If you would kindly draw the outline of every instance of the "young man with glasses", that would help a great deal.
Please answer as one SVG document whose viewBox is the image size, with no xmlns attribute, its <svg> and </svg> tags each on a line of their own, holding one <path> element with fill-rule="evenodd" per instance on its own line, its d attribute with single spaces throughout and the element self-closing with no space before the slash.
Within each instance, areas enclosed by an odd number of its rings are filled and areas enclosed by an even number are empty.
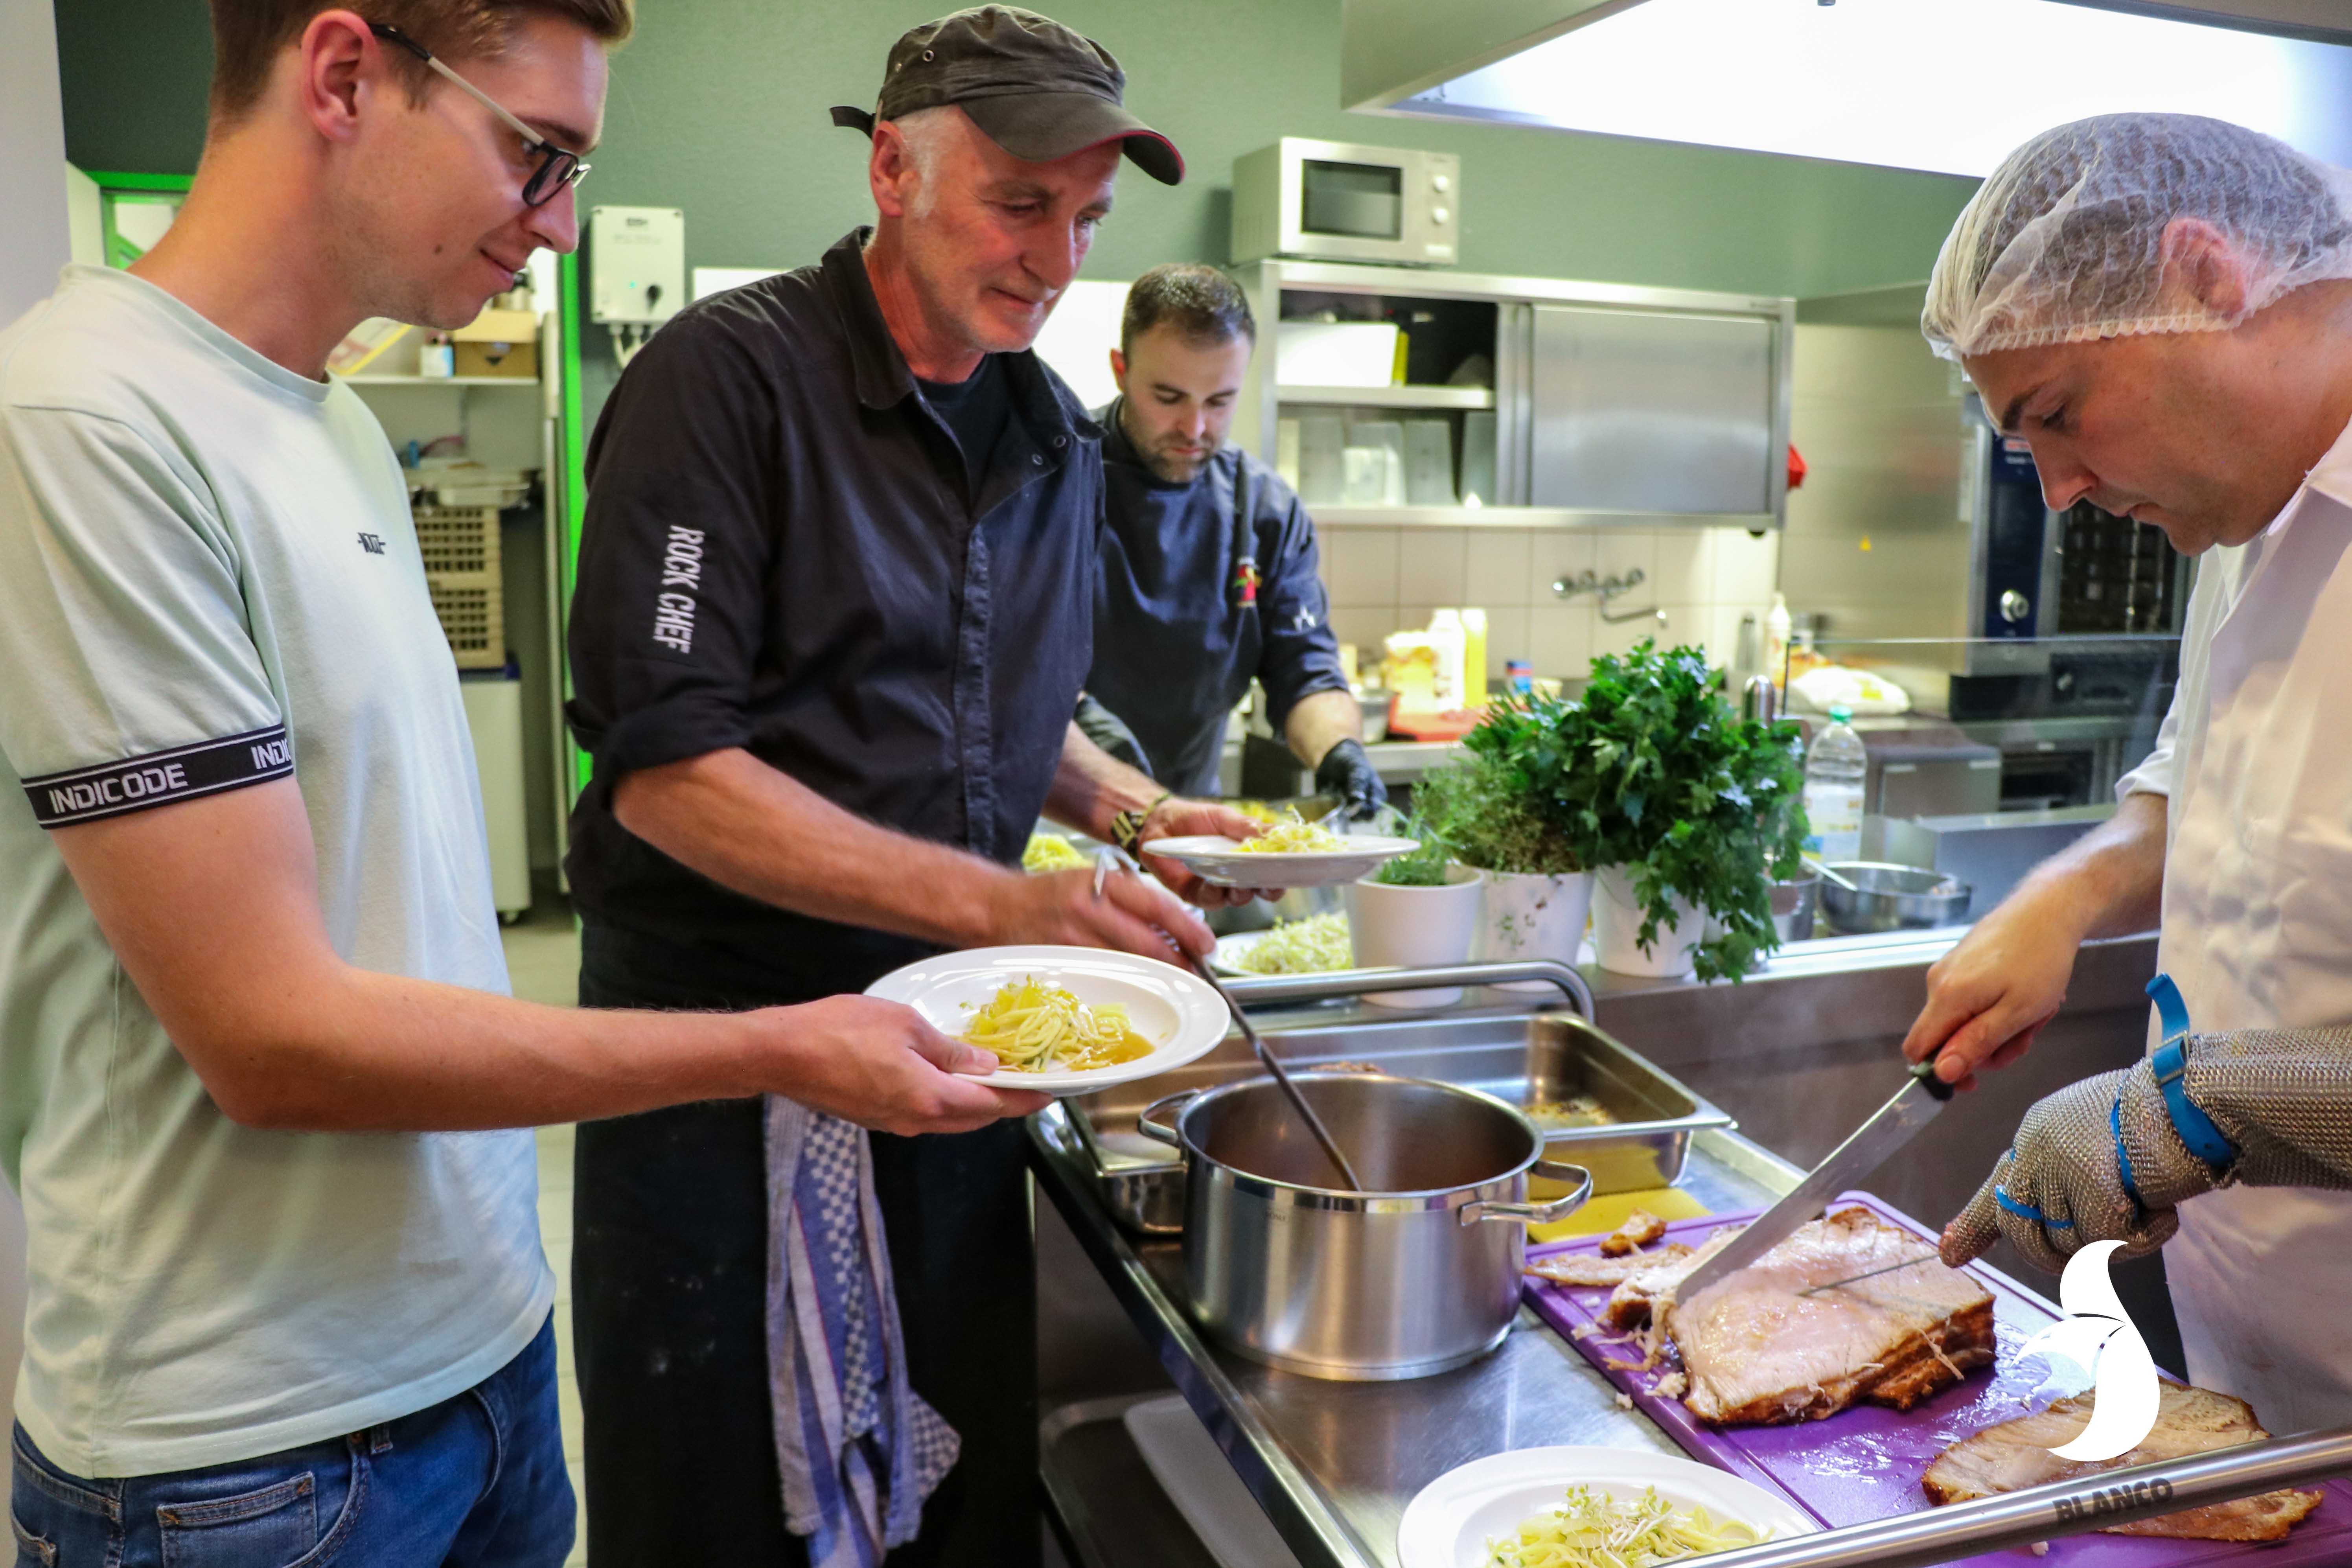
<svg viewBox="0 0 2352 1568">
<path fill-rule="evenodd" d="M 971 1128 L 1041 1103 L 956 1077 L 995 1062 L 866 998 L 723 1017 L 563 1011 L 510 1000 L 492 910 L 478 793 L 453 667 L 427 596 L 403 481 L 380 426 L 323 363 L 362 318 L 462 326 L 542 247 L 569 251 L 577 238 L 572 186 L 602 121 L 606 50 L 630 31 L 628 0 L 385 0 L 364 15 L 299 0 L 213 0 L 217 64 L 206 153 L 178 222 L 131 273 L 69 268 L 58 292 L 0 336 L 0 1164 L 26 1202 L 30 1288 L 12 1487 L 16 1561 L 39 1564 L 558 1565 L 571 1548 L 574 1508 L 558 1436 L 549 1273 L 536 1229 L 531 1125 L 776 1089 L 861 1122 L 907 1131 Z"/>
</svg>

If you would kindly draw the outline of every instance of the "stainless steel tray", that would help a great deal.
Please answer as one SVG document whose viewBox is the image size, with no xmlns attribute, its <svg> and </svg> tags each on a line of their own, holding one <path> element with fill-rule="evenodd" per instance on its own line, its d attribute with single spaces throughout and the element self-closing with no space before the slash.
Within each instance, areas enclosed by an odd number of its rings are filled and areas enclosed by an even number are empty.
<svg viewBox="0 0 2352 1568">
<path fill-rule="evenodd" d="M 1540 998 L 1488 990 L 1475 993 L 1472 1005 L 1407 1016 L 1344 1000 L 1251 1014 L 1268 1044 L 1288 1066 L 1359 1063 L 1397 1075 L 1464 1084 L 1523 1106 L 1591 1092 L 1617 1121 L 1609 1126 L 1549 1131 L 1547 1152 L 1593 1171 L 1596 1194 L 1673 1185 L 1681 1176 L 1695 1132 L 1734 1126 L 1732 1118 L 1576 1013 L 1536 1009 Z M 1106 1207 L 1130 1231 L 1150 1235 L 1181 1234 L 1185 1205 L 1181 1158 L 1135 1131 L 1135 1113 L 1165 1094 L 1257 1076 L 1262 1070 L 1237 1035 L 1207 1056 L 1171 1074 L 1062 1101 Z"/>
<path fill-rule="evenodd" d="M 1672 1185 L 1680 1179 L 1694 1133 L 1705 1128 L 1732 1129 L 1733 1119 L 1588 1020 L 1567 1013 L 1543 1013 L 1527 1022 L 1524 1078 L 1517 1100 L 1525 1107 L 1590 1094 L 1614 1119 L 1610 1124 L 1580 1128 L 1546 1128 L 1546 1156 L 1583 1166 L 1592 1173 L 1596 1195 Z"/>
</svg>

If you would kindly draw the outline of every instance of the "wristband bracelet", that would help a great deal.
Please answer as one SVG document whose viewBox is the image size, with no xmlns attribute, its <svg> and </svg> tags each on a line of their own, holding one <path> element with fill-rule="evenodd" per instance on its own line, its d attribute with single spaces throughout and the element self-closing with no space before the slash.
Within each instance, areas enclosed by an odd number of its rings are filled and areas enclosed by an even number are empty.
<svg viewBox="0 0 2352 1568">
<path fill-rule="evenodd" d="M 1135 852 L 1144 828 L 1160 807 L 1174 797 L 1172 792 L 1163 792 L 1140 811 L 1129 810 L 1116 814 L 1112 820 L 1113 841 L 1119 848 L 1131 854 Z"/>
</svg>

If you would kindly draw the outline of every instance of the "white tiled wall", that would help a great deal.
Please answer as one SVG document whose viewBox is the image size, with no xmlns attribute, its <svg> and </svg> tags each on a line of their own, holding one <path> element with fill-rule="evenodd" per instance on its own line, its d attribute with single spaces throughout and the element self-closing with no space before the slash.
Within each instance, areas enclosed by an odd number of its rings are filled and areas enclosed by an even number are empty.
<svg viewBox="0 0 2352 1568">
<path fill-rule="evenodd" d="M 1507 659 L 1527 658 L 1538 675 L 1581 677 L 1594 654 L 1624 651 L 1643 636 L 1656 633 L 1664 644 L 1699 643 L 1717 663 L 1731 658 L 1741 613 L 1753 611 L 1760 622 L 1771 601 L 1779 563 L 1779 535 L 1757 538 L 1738 528 L 1654 530 L 1346 527 L 1320 528 L 1318 534 L 1336 633 L 1371 658 L 1389 632 L 1425 626 L 1434 606 L 1477 606 L 1488 612 L 1488 673 L 1499 677 Z M 1646 616 L 1615 625 L 1601 623 L 1591 594 L 1561 600 L 1550 593 L 1550 582 L 1591 569 L 1604 579 L 1639 567 L 1645 581 L 1611 604 L 1612 613 L 1662 607 L 1669 618 L 1663 631 Z"/>
</svg>

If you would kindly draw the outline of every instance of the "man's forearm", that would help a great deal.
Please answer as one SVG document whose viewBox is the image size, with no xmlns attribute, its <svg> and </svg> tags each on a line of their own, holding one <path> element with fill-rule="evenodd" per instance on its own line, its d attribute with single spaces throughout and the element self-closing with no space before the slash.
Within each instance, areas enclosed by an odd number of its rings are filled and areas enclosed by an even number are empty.
<svg viewBox="0 0 2352 1568">
<path fill-rule="evenodd" d="M 742 1095 L 788 1081 L 793 1047 L 734 1016 L 579 1012 L 355 967 L 331 947 L 315 904 L 316 867 L 298 786 L 287 780 L 57 831 L 57 846 L 129 976 L 226 1115 L 250 1124 L 280 1128 L 458 1129 L 523 1125 L 620 1114 L 687 1100 Z"/>
<path fill-rule="evenodd" d="M 628 1114 L 696 1100 L 741 1098 L 787 1086 L 788 1065 L 777 1058 L 778 1031 L 758 1029 L 738 1014 L 562 1009 L 336 964 L 321 966 L 280 994 L 300 1009 L 276 1019 L 251 1020 L 249 1076 L 208 1075 L 217 1099 L 230 1082 L 246 1084 L 223 1109 L 252 1125 L 302 1131 L 459 1131 L 552 1124 Z"/>
<path fill-rule="evenodd" d="M 1112 839 L 1112 818 L 1121 811 L 1143 811 L 1169 792 L 1149 775 L 1115 759 L 1094 743 L 1074 721 L 1066 731 L 1065 746 L 1045 801 L 1045 815 L 1055 821 L 1107 842 Z"/>
<path fill-rule="evenodd" d="M 1361 739 L 1361 710 L 1357 699 L 1344 688 L 1314 692 L 1297 700 L 1285 719 L 1285 738 L 1295 757 L 1311 769 L 1342 739 Z"/>
<path fill-rule="evenodd" d="M 2044 900 L 2063 911 L 2084 939 L 2126 935 L 2154 928 L 2160 919 L 2168 805 L 2165 795 L 2137 792 L 2121 802 L 2115 816 L 2064 850 L 2032 868 L 2013 896 Z"/>
<path fill-rule="evenodd" d="M 733 891 L 796 912 L 954 945 L 972 945 L 990 940 L 992 897 L 1016 873 L 961 849 L 912 837 L 858 817 L 739 748 L 630 773 L 615 788 L 614 811 L 624 828 L 674 858 Z"/>
</svg>

